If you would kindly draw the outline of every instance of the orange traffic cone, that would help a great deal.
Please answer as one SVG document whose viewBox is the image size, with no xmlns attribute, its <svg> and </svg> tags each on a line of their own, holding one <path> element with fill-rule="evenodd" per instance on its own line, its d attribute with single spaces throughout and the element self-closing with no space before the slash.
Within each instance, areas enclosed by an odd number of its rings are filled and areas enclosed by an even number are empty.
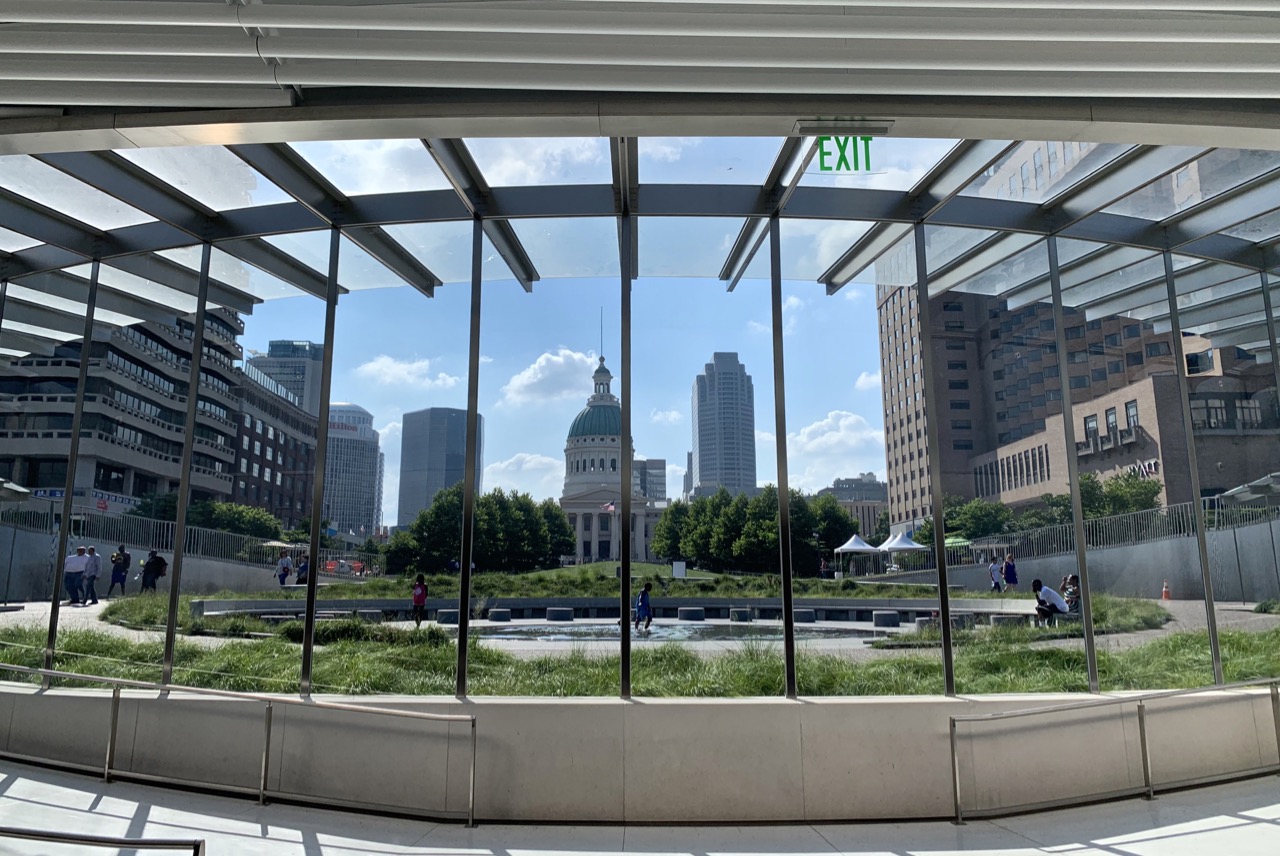
<svg viewBox="0 0 1280 856">
<path fill-rule="evenodd" d="M 1171 600 L 1171 593 L 1169 585 L 1168 580 L 1164 580 L 1161 595 L 1161 600 Z"/>
</svg>

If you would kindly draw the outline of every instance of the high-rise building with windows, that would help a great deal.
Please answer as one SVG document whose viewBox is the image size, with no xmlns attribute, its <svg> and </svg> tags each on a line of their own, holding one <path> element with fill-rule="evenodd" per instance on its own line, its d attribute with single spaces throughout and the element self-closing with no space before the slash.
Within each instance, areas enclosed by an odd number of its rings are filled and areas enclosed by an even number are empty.
<svg viewBox="0 0 1280 856">
<path fill-rule="evenodd" d="M 723 486 L 732 494 L 756 492 L 756 474 L 753 382 L 736 352 L 716 352 L 701 374 L 695 378 L 692 391 L 692 413 L 693 449 L 691 457 L 691 491 L 693 495 L 710 495 Z"/>
<path fill-rule="evenodd" d="M 666 460 L 660 458 L 643 459 L 634 462 L 636 476 L 639 481 L 640 494 L 648 500 L 658 502 L 667 501 Z"/>
<path fill-rule="evenodd" d="M 317 426 L 317 420 L 303 409 L 297 397 L 247 363 L 237 374 L 239 407 L 238 470 L 235 474 L 234 502 L 263 508 L 280 520 L 285 529 L 297 528 L 310 519 Z"/>
<path fill-rule="evenodd" d="M 429 508 L 438 492 L 461 482 L 465 474 L 466 452 L 466 409 L 436 407 L 403 414 L 401 433 L 401 454 L 397 526 L 410 526 L 421 512 Z M 484 417 L 479 415 L 476 456 L 477 492 L 482 492 Z"/>
<path fill-rule="evenodd" d="M 330 408 L 329 429 L 325 474 L 324 508 L 321 513 L 341 536 L 361 538 L 373 537 L 381 524 L 382 510 L 382 489 L 384 460 L 378 432 L 373 428 L 373 416 L 361 406 L 348 403 L 333 403 Z"/>
<path fill-rule="evenodd" d="M 304 409 L 314 417 L 319 414 L 321 372 L 323 357 L 323 345 L 305 341 L 273 340 L 269 343 L 267 355 L 258 354 L 249 358 L 248 363 L 279 384 L 286 390 L 296 396 Z"/>
</svg>

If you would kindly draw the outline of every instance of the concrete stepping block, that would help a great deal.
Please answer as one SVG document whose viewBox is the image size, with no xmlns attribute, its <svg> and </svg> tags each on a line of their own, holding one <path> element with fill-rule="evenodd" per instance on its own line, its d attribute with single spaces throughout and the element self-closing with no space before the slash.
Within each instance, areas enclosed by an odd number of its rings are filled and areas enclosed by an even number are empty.
<svg viewBox="0 0 1280 856">
<path fill-rule="evenodd" d="M 459 613 L 457 609 L 439 609 L 436 614 L 436 620 L 437 624 L 457 625 L 459 622 Z"/>
<path fill-rule="evenodd" d="M 752 610 L 749 608 L 730 608 L 729 613 L 729 618 L 730 622 L 752 622 Z"/>
<path fill-rule="evenodd" d="M 705 609 L 701 607 L 679 607 L 677 617 L 681 621 L 705 621 Z"/>
<path fill-rule="evenodd" d="M 917 617 L 914 622 L 917 631 L 921 631 L 933 628 L 937 626 L 937 621 L 930 617 Z"/>
<path fill-rule="evenodd" d="M 546 610 L 546 621 L 565 622 L 574 621 L 574 610 L 570 607 L 548 607 Z"/>
<path fill-rule="evenodd" d="M 892 628 L 900 627 L 901 622 L 899 613 L 895 610 L 875 610 L 872 615 L 873 621 L 873 626 L 877 627 Z"/>
<path fill-rule="evenodd" d="M 962 629 L 972 629 L 975 625 L 975 617 L 974 613 L 968 612 L 951 612 L 951 623 L 953 628 Z"/>
<path fill-rule="evenodd" d="M 511 611 L 507 608 L 491 608 L 488 612 L 488 620 L 496 622 L 511 622 Z"/>
<path fill-rule="evenodd" d="M 793 619 L 795 623 L 812 623 L 816 622 L 816 613 L 814 609 L 802 608 L 793 609 Z"/>
</svg>

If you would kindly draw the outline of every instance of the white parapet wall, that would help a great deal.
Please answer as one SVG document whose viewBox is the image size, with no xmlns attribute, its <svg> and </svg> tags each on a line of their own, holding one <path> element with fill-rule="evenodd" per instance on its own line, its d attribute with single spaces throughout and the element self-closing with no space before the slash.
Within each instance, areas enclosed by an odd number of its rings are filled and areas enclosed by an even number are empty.
<svg viewBox="0 0 1280 856">
<path fill-rule="evenodd" d="M 360 697 L 331 700 L 440 713 L 474 714 L 478 723 L 476 817 L 490 821 L 715 822 L 911 819 L 950 817 L 954 811 L 948 717 L 1058 704 L 1089 697 L 1041 695 L 950 699 L 935 697 L 781 700 L 443 699 Z M 469 728 L 463 723 L 441 723 L 275 704 L 267 790 L 419 815 L 465 815 L 469 781 Z M 999 812 L 1056 801 L 1133 793 L 1144 784 L 1135 704 L 1034 717 L 958 724 L 959 776 L 966 813 Z M 261 702 L 128 691 L 122 693 L 115 766 L 120 773 L 186 779 L 256 794 L 261 770 L 265 705 Z M 1277 766 L 1276 733 L 1270 696 L 1265 690 L 1222 692 L 1146 703 L 1152 774 L 1157 787 L 1266 770 Z M 99 690 L 38 691 L 31 685 L 0 683 L 0 752 L 100 768 L 106 752 L 112 694 Z"/>
</svg>

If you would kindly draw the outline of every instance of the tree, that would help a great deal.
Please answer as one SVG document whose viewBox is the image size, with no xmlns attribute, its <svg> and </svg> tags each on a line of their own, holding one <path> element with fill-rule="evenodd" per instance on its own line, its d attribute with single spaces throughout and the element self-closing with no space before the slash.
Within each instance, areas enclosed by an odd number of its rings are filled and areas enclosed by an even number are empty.
<svg viewBox="0 0 1280 856">
<path fill-rule="evenodd" d="M 690 505 L 680 499 L 670 503 L 655 526 L 651 542 L 651 549 L 655 555 L 671 561 L 683 560 L 686 554 L 681 550 L 681 543 L 689 521 Z"/>
<path fill-rule="evenodd" d="M 386 562 L 386 570 L 388 574 L 404 575 L 416 572 L 422 563 L 422 551 L 419 544 L 410 531 L 402 529 L 393 534 L 383 551 Z"/>
<path fill-rule="evenodd" d="M 947 523 L 947 532 L 949 536 L 955 534 L 969 540 L 1005 533 L 1012 518 L 1012 511 L 1003 503 L 974 499 L 956 508 Z"/>
<path fill-rule="evenodd" d="M 1111 477 L 1103 484 L 1103 494 L 1109 514 L 1115 515 L 1160 508 L 1159 494 L 1164 486 L 1159 480 L 1140 477 L 1136 472 L 1129 471 Z"/>
<path fill-rule="evenodd" d="M 282 525 L 274 516 L 260 508 L 232 503 L 203 500 L 188 504 L 186 524 L 190 526 L 213 529 L 266 539 L 280 538 Z M 138 506 L 126 512 L 130 515 L 168 521 L 177 521 L 178 492 L 171 492 L 163 495 L 152 495 L 142 498 Z"/>
<path fill-rule="evenodd" d="M 889 513 L 885 511 L 878 516 L 875 529 L 868 541 L 872 546 L 879 546 L 889 539 L 891 523 Z"/>
<path fill-rule="evenodd" d="M 461 546 L 463 487 L 460 483 L 437 492 L 430 507 L 419 514 L 409 528 L 412 537 L 419 546 L 419 571 L 427 573 L 442 573 L 450 567 L 450 563 L 459 559 Z"/>
<path fill-rule="evenodd" d="M 713 523 L 710 548 L 719 565 L 726 567 L 732 565 L 733 545 L 745 526 L 749 501 L 745 494 L 737 494 Z"/>
<path fill-rule="evenodd" d="M 733 544 L 733 557 L 742 569 L 759 572 L 777 572 L 779 559 L 777 490 L 773 485 L 768 485 L 748 502 L 746 521 L 740 535 Z"/>
<path fill-rule="evenodd" d="M 715 524 L 724 510 L 733 501 L 727 490 L 722 487 L 712 496 L 695 498 L 690 504 L 689 517 L 681 542 L 681 550 L 684 555 L 691 558 L 699 567 L 708 570 L 722 570 L 728 567 L 729 556 L 717 556 L 712 548 L 712 538 Z"/>
<path fill-rule="evenodd" d="M 825 494 L 816 497 L 808 506 L 815 520 L 815 528 L 818 533 L 818 547 L 825 553 L 829 554 L 859 532 L 859 522 L 852 518 L 833 495 Z"/>
<path fill-rule="evenodd" d="M 796 489 L 790 489 L 789 494 L 789 511 L 791 543 L 791 557 L 793 573 L 798 576 L 818 576 L 820 560 L 818 547 L 813 534 L 817 529 L 817 519 L 812 510 L 807 499 Z"/>
<path fill-rule="evenodd" d="M 548 498 L 542 501 L 538 507 L 547 530 L 547 550 L 540 565 L 546 569 L 560 566 L 561 556 L 574 556 L 576 549 L 576 535 L 569 523 L 568 516 L 555 500 Z"/>
</svg>

